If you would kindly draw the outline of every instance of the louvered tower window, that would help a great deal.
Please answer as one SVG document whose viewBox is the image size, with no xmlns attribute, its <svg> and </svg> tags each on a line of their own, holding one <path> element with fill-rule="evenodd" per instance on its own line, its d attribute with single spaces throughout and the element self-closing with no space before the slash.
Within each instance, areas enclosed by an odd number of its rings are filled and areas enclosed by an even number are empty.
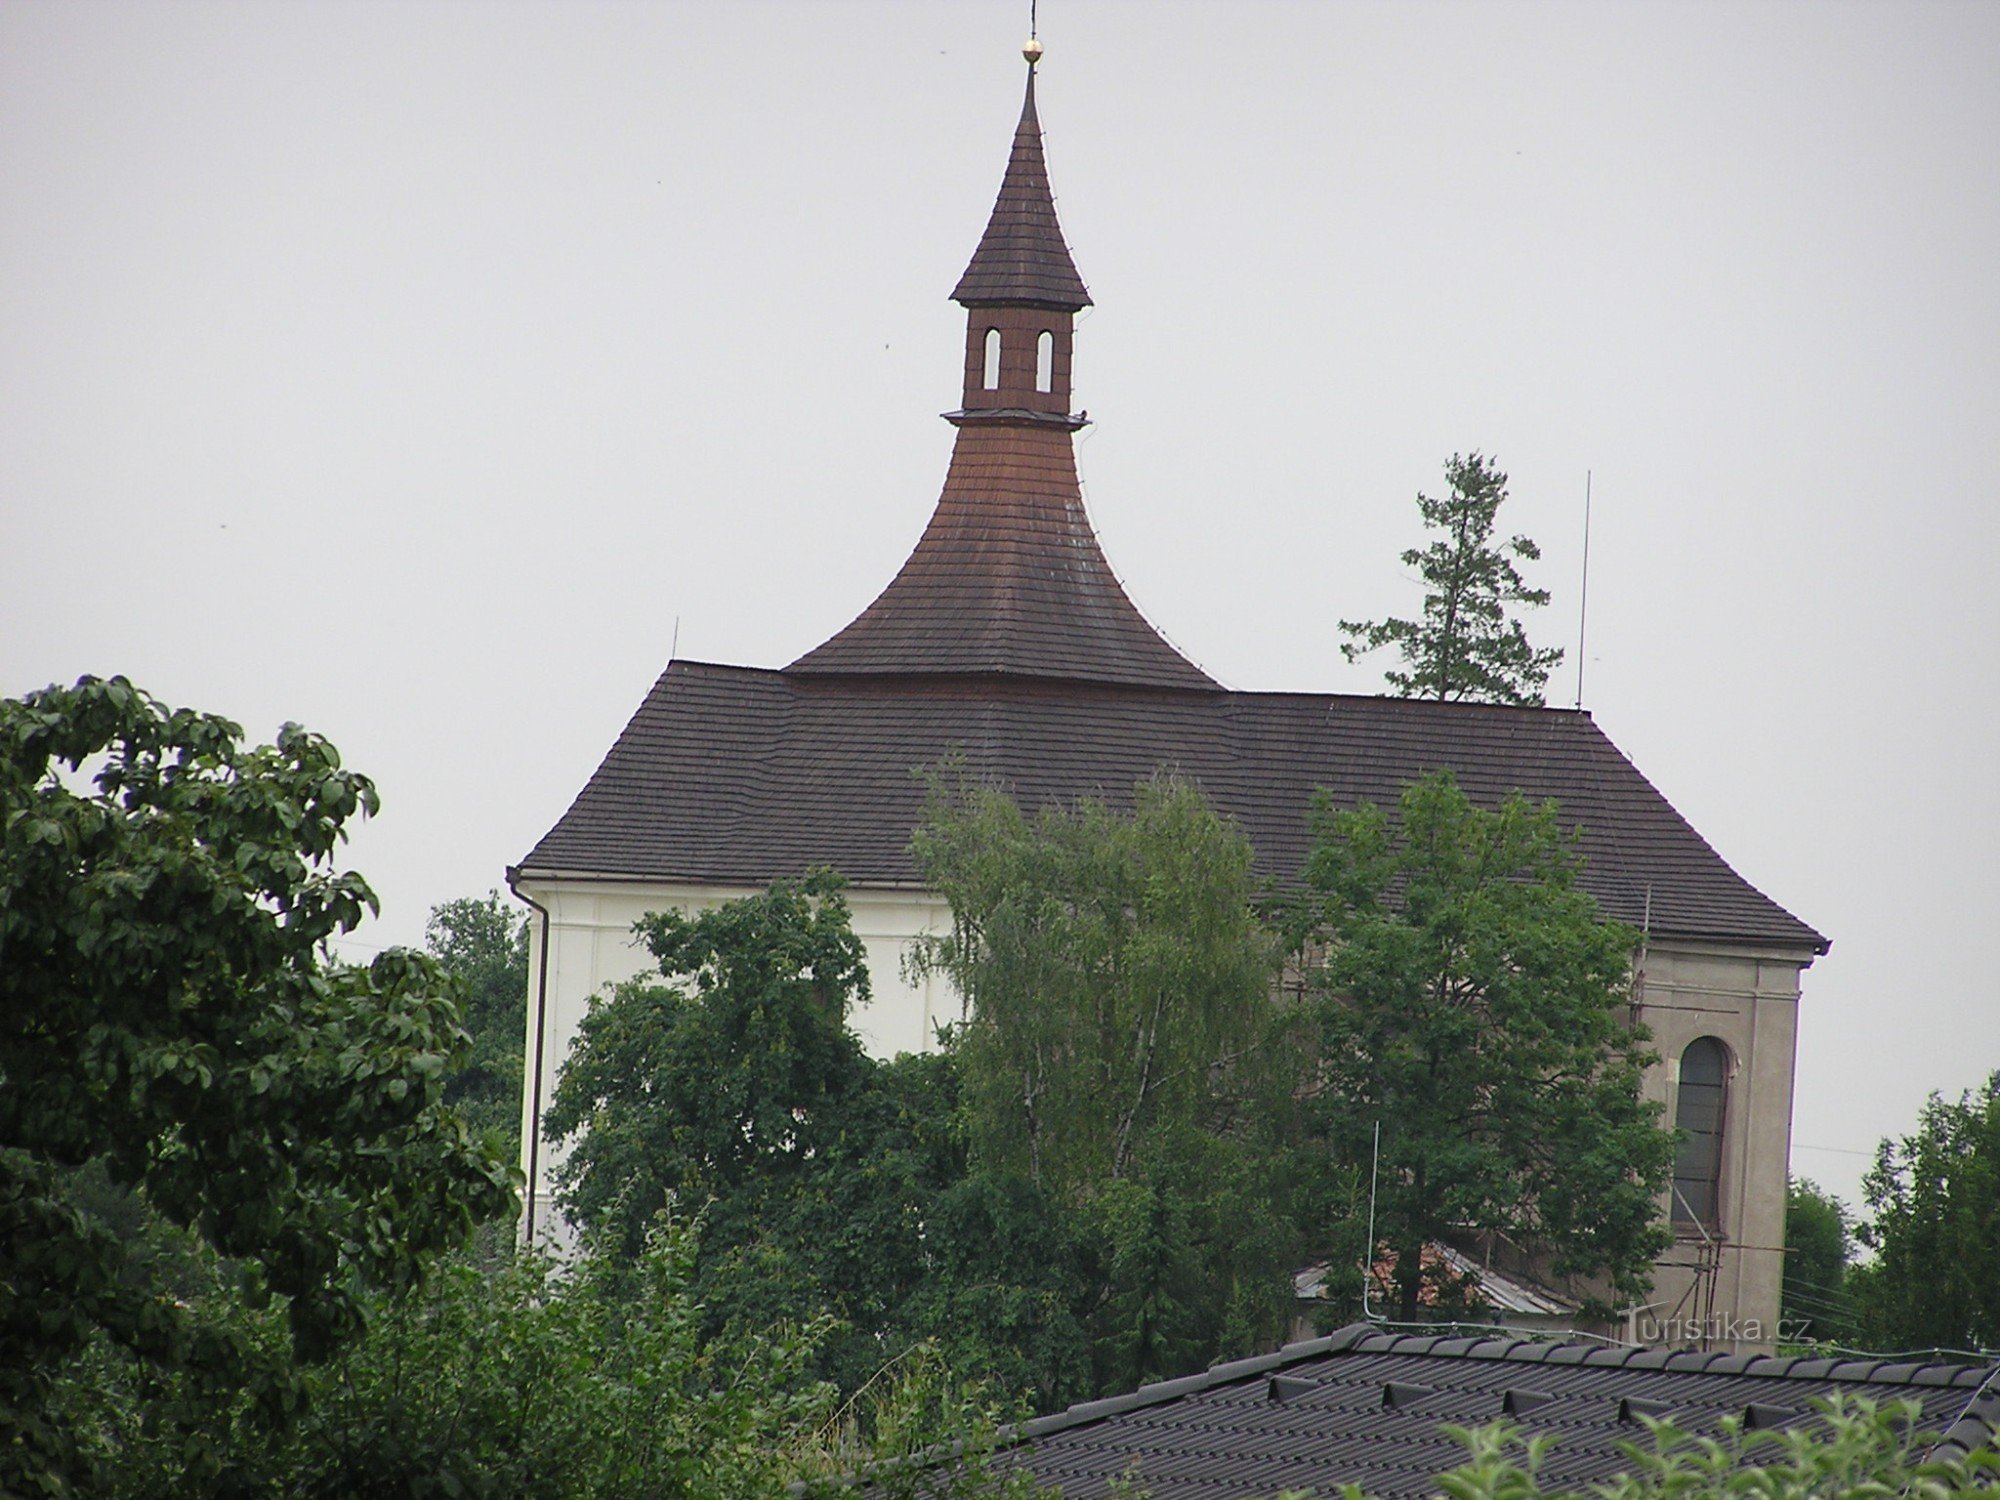
<svg viewBox="0 0 2000 1500">
<path fill-rule="evenodd" d="M 1036 390 L 1041 393 L 1050 393 L 1053 388 L 1053 366 L 1054 336 L 1052 331 L 1042 330 L 1037 340 Z"/>
<path fill-rule="evenodd" d="M 988 328 L 985 335 L 984 352 L 983 387 L 987 390 L 997 390 L 1000 383 L 1001 357 L 1001 334 L 999 328 Z"/>
<path fill-rule="evenodd" d="M 1712 1232 L 1719 1228 L 1720 1186 L 1728 1054 L 1724 1044 L 1712 1037 L 1702 1037 L 1691 1043 L 1681 1055 L 1674 1124 L 1683 1133 L 1676 1165 L 1671 1218 L 1676 1225 L 1697 1226 Z"/>
</svg>

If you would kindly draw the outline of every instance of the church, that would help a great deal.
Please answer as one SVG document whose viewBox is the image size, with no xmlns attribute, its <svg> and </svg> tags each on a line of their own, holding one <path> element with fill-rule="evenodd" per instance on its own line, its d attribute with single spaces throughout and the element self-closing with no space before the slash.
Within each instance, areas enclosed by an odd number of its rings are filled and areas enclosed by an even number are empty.
<svg viewBox="0 0 2000 1500">
<path fill-rule="evenodd" d="M 1661 1206 L 1677 1237 L 1657 1268 L 1652 1302 L 1627 1311 L 1623 1335 L 1640 1341 L 1765 1348 L 1777 1334 L 1799 980 L 1828 940 L 1738 876 L 1582 711 L 1308 693 L 1231 691 L 1184 658 L 1139 611 L 1112 571 L 1085 514 L 1073 453 L 1072 323 L 1092 300 L 1059 227 L 1037 113 L 1032 42 L 1025 98 L 992 216 L 951 296 L 967 313 L 955 443 L 935 512 L 903 567 L 853 622 L 780 669 L 670 660 L 571 806 L 507 877 L 533 914 L 523 1131 L 529 1237 L 561 1233 L 551 1194 L 552 1149 L 538 1138 L 559 1068 L 594 995 L 647 966 L 631 927 L 651 910 L 701 910 L 824 864 L 846 876 L 856 931 L 867 947 L 875 999 L 851 1023 L 879 1056 L 923 1048 L 959 1007 L 940 979 L 906 979 L 900 961 L 913 936 L 948 930 L 949 912 L 923 886 L 908 847 L 925 795 L 915 771 L 953 757 L 1030 808 L 1087 797 L 1128 805 L 1134 785 L 1162 768 L 1190 779 L 1251 838 L 1260 875 L 1295 879 L 1308 848 L 1307 808 L 1320 787 L 1341 806 L 1393 804 L 1408 781 L 1445 767 L 1477 802 L 1554 798 L 1579 833 L 1583 884 L 1607 915 L 1642 930 L 1634 1005 L 1663 1061 L 1646 1086 L 1686 1135 L 1674 1188 Z"/>
</svg>

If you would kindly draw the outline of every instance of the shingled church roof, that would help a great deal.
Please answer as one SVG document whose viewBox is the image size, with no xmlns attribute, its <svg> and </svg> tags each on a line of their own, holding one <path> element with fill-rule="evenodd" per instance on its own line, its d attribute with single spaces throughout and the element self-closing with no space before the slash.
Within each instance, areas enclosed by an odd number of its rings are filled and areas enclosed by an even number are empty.
<svg viewBox="0 0 2000 1500">
<path fill-rule="evenodd" d="M 984 233 L 951 298 L 965 305 L 1025 303 L 1074 311 L 1091 304 L 1090 296 L 1073 262 L 1056 215 L 1035 103 L 1035 75 L 1031 66 L 1022 109 L 1003 182 Z"/>
<path fill-rule="evenodd" d="M 962 755 L 969 775 L 1009 790 L 1029 807 L 1090 797 L 1129 806 L 1135 783 L 1162 769 L 1188 777 L 1251 838 L 1260 871 L 1283 882 L 1297 878 L 1309 842 L 1307 812 L 1315 788 L 1326 787 L 1341 807 L 1367 801 L 1391 808 L 1408 780 L 1448 767 L 1475 800 L 1491 806 L 1517 788 L 1533 799 L 1556 798 L 1587 862 L 1579 880 L 1609 916 L 1671 936 L 1825 951 L 1827 941 L 1735 873 L 1582 712 L 1339 695 L 1141 690 L 1076 682 L 880 674 L 838 678 L 678 661 L 669 665 L 566 815 L 523 862 L 525 871 L 755 886 L 826 863 L 858 883 L 915 884 L 922 878 L 907 848 L 925 799 L 917 769 Z"/>
<path fill-rule="evenodd" d="M 959 432 L 942 494 L 925 532 L 895 578 L 855 621 L 786 669 L 793 674 L 871 673 L 1001 674 L 1136 686 L 1218 690 L 1218 685 L 1165 641 L 1134 606 L 1108 564 L 1083 509 L 1068 429 L 1022 424 L 967 424 Z"/>
<path fill-rule="evenodd" d="M 790 673 L 1003 674 L 1139 686 L 1217 690 L 1217 685 L 1164 640 L 1133 604 L 1107 562 L 1085 512 L 1074 460 L 1072 432 L 1083 420 L 1054 405 L 1068 398 L 1070 314 L 1090 301 L 1062 237 L 1045 169 L 1031 67 L 1023 110 L 990 223 L 953 296 L 968 306 L 968 366 L 963 409 L 948 415 L 959 429 L 941 497 L 914 551 L 882 593 L 846 628 L 790 665 Z M 1053 346 L 1038 385 L 1034 354 L 1017 345 L 988 365 L 984 342 L 996 320 L 1021 340 L 1038 334 Z M 994 317 L 989 308 L 1026 303 L 1048 313 L 1027 323 Z"/>
<path fill-rule="evenodd" d="M 1343 807 L 1367 800 L 1391 808 L 1406 781 L 1448 767 L 1476 800 L 1492 805 L 1513 790 L 1559 801 L 1589 863 L 1581 879 L 1608 915 L 1668 935 L 1824 951 L 1827 942 L 1732 871 L 1583 713 L 1328 695 L 1227 692 L 1162 638 L 1126 596 L 1089 527 L 1077 481 L 1068 411 L 1071 313 L 1089 300 L 1061 237 L 1042 159 L 1032 75 L 993 218 L 954 296 L 968 305 L 964 409 L 948 414 L 958 429 L 952 461 L 930 524 L 896 577 L 852 623 L 781 671 L 673 661 L 563 818 L 522 862 L 524 874 L 758 885 L 828 864 L 859 883 L 918 883 L 908 844 L 924 800 L 915 770 L 960 754 L 971 771 L 1034 806 L 1088 796 L 1128 803 L 1135 782 L 1163 768 L 1190 778 L 1251 837 L 1263 873 L 1292 881 L 1305 858 L 1312 792 L 1325 786 Z M 1053 345 L 1050 363 L 1038 367 L 1035 337 Z"/>
</svg>

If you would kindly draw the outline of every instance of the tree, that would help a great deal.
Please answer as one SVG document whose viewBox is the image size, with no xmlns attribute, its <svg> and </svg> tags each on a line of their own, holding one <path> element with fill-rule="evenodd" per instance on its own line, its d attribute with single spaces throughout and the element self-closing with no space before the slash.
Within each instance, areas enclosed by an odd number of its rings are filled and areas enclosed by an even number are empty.
<svg viewBox="0 0 2000 1500">
<path fill-rule="evenodd" d="M 1781 1338 L 1850 1345 L 1857 1337 L 1851 1296 L 1847 1284 L 1852 1248 L 1850 1214 L 1845 1204 L 1807 1179 L 1788 1183 L 1785 1260 L 1781 1297 Z"/>
<path fill-rule="evenodd" d="M 1342 812 L 1320 794 L 1295 930 L 1308 970 L 1318 1035 L 1317 1118 L 1337 1156 L 1368 1164 L 1380 1129 L 1375 1215 L 1379 1237 L 1395 1251 L 1401 1318 L 1416 1318 L 1435 1267 L 1424 1265 L 1423 1245 L 1452 1235 L 1496 1233 L 1549 1250 L 1558 1276 L 1608 1276 L 1618 1293 L 1638 1294 L 1666 1237 L 1657 1223 L 1657 1198 L 1671 1170 L 1675 1138 L 1657 1125 L 1659 1106 L 1640 1100 L 1646 1033 L 1625 1017 L 1634 932 L 1604 919 L 1575 883 L 1576 863 L 1552 802 L 1534 808 L 1516 793 L 1493 812 L 1475 808 L 1448 772 L 1437 772 L 1406 787 L 1394 822 L 1372 804 Z"/>
<path fill-rule="evenodd" d="M 2000 1452 L 1987 1445 L 1964 1451 L 1938 1444 L 1939 1435 L 1923 1429 L 1918 1401 L 1818 1400 L 1813 1423 L 1759 1428 L 1734 1415 L 1722 1418 L 1718 1437 L 1680 1429 L 1670 1418 L 1642 1417 L 1650 1442 L 1622 1444 L 1629 1468 L 1589 1487 L 1594 1500 L 1660 1500 L 1730 1496 L 1797 1497 L 1921 1496 L 1931 1500 L 1988 1495 L 2000 1476 Z M 1552 1432 L 1528 1434 L 1506 1419 L 1477 1429 L 1447 1427 L 1446 1432 L 1467 1449 L 1467 1462 L 1437 1477 L 1437 1492 L 1461 1500 L 1582 1500 L 1576 1488 L 1547 1486 L 1540 1474 L 1557 1442 Z M 1359 1485 L 1343 1487 L 1343 1500 L 1366 1500 Z"/>
<path fill-rule="evenodd" d="M 530 1252 L 488 1270 L 455 1255 L 408 1295 L 372 1300 L 366 1336 L 302 1375 L 308 1399 L 296 1421 L 273 1433 L 245 1402 L 186 1401 L 181 1378 L 153 1379 L 111 1349 L 96 1345 L 60 1393 L 100 1453 L 101 1491 L 134 1500 L 187 1496 L 650 1496 L 760 1500 L 857 1494 L 851 1476 L 950 1441 L 965 1445 L 974 1462 L 962 1485 L 922 1490 L 929 1497 L 996 1493 L 978 1484 L 996 1432 L 983 1403 L 927 1349 L 912 1350 L 872 1391 L 841 1408 L 838 1391 L 810 1374 L 816 1347 L 833 1332 L 825 1318 L 798 1325 L 767 1317 L 753 1329 L 710 1336 L 695 1271 L 703 1225 L 678 1213 L 660 1216 L 630 1266 L 583 1252 L 560 1267 Z M 272 1334 L 274 1319 L 215 1288 L 250 1341 Z M 902 1496 L 892 1473 L 868 1493 Z"/>
<path fill-rule="evenodd" d="M 376 791 L 324 739 L 288 724 L 273 745 L 245 748 L 238 725 L 187 710 L 168 710 L 124 679 L 86 679 L 0 703 L 0 1490 L 59 1489 L 69 1474 L 77 1436 L 49 1417 L 48 1399 L 59 1368 L 100 1331 L 158 1369 L 186 1368 L 218 1386 L 250 1387 L 280 1409 L 297 1399 L 284 1362 L 256 1364 L 253 1350 L 196 1320 L 148 1279 L 114 1234 L 86 1217 L 68 1195 L 75 1173 L 92 1163 L 113 1185 L 138 1191 L 150 1211 L 243 1263 L 255 1295 L 282 1299 L 293 1355 L 320 1358 L 357 1333 L 368 1288 L 413 1285 L 433 1254 L 464 1239 L 475 1220 L 512 1210 L 512 1167 L 486 1152 L 442 1100 L 443 1078 L 465 1041 L 455 989 L 428 957 L 391 949 L 363 968 L 328 959 L 324 943 L 353 929 L 375 902 L 363 878 L 332 865 L 348 819 L 377 807 Z"/>
<path fill-rule="evenodd" d="M 446 1079 L 444 1096 L 480 1133 L 494 1135 L 507 1159 L 518 1159 L 522 1101 L 522 1070 L 528 976 L 527 923 L 496 890 L 482 898 L 460 898 L 433 907 L 426 927 L 425 946 L 445 972 L 463 985 L 465 994 L 464 1024 L 471 1038 L 463 1063 Z"/>
<path fill-rule="evenodd" d="M 1421 620 L 1340 621 L 1341 632 L 1355 639 L 1341 648 L 1349 662 L 1388 644 L 1397 647 L 1408 670 L 1384 673 L 1399 696 L 1447 701 L 1476 701 L 1528 706 L 1541 705 L 1548 676 L 1564 655 L 1560 649 L 1533 649 L 1520 622 L 1507 616 L 1509 605 L 1545 606 L 1549 591 L 1527 587 L 1513 560 L 1539 560 L 1539 547 L 1524 535 L 1496 544 L 1491 537 L 1498 509 L 1507 497 L 1507 475 L 1478 451 L 1469 456 L 1453 455 L 1444 468 L 1450 492 L 1444 500 L 1417 494 L 1423 525 L 1444 534 L 1425 548 L 1404 551 L 1401 561 L 1417 570 L 1427 589 Z"/>
<path fill-rule="evenodd" d="M 1855 1270 L 1852 1281 L 1864 1339 L 1879 1349 L 2000 1347 L 2000 1072 L 1952 1103 L 1933 1093 L 1922 1108 L 1915 1133 L 1898 1141 L 1884 1140 L 1863 1183 L 1869 1217 L 1857 1229 L 1858 1238 L 1875 1251 L 1874 1261 Z"/>
<path fill-rule="evenodd" d="M 551 1140 L 572 1143 L 560 1173 L 565 1208 L 596 1241 L 624 1258 L 636 1253 L 655 1211 L 674 1200 L 707 1205 L 697 1285 L 711 1333 L 831 1314 L 842 1325 L 816 1347 L 815 1368 L 851 1393 L 926 1340 L 937 1340 L 966 1378 L 992 1378 L 1046 1408 L 1083 1394 L 1083 1345 L 1070 1237 L 1042 1194 L 968 1177 L 952 1060 L 936 1055 L 875 1062 L 845 1022 L 847 1008 L 869 994 L 864 957 L 835 874 L 823 871 L 700 914 L 657 913 L 638 924 L 660 968 L 594 1003 L 561 1074 L 547 1124 Z"/>
<path fill-rule="evenodd" d="M 1095 802 L 1028 815 L 994 789 L 937 787 L 913 845 L 928 884 L 951 904 L 952 931 L 914 950 L 919 968 L 949 976 L 969 1006 L 949 1045 L 962 1075 L 974 1166 L 1042 1191 L 1075 1223 L 1089 1263 L 1095 1379 L 1102 1390 L 1181 1373 L 1282 1330 L 1290 1301 L 1288 1274 L 1302 1242 L 1291 1213 L 1300 1157 L 1290 1141 L 1297 1046 L 1287 1045 L 1287 1015 L 1272 1002 L 1277 947 L 1250 909 L 1250 845 L 1187 784 L 1165 778 L 1139 784 L 1129 816 Z"/>
<path fill-rule="evenodd" d="M 647 916 L 635 928 L 657 960 L 665 985 L 650 977 L 629 983 L 590 1008 L 560 1075 L 545 1127 L 552 1143 L 578 1137 L 558 1172 L 564 1206 L 585 1226 L 617 1224 L 624 1253 L 635 1254 L 653 1215 L 671 1200 L 733 1202 L 746 1185 L 788 1181 L 813 1172 L 846 1144 L 847 1108 L 863 1094 L 870 1062 L 844 1020 L 848 1005 L 869 995 L 865 953 L 853 933 L 838 878 L 822 871 L 797 884 L 778 882 L 767 892 L 692 917 L 673 911 Z"/>
</svg>

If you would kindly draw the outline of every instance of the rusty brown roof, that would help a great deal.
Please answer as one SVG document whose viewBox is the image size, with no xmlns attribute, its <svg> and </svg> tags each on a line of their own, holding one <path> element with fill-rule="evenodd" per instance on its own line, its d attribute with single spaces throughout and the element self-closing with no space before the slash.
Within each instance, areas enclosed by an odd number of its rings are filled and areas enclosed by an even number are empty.
<svg viewBox="0 0 2000 1500">
<path fill-rule="evenodd" d="M 1034 73 L 1030 68 L 1024 103 L 1003 181 L 986 229 L 951 298 L 965 305 L 1025 303 L 1074 311 L 1091 304 L 1091 299 L 1071 257 L 1057 217 L 1044 157 L 1042 137 L 1035 106 Z"/>
<path fill-rule="evenodd" d="M 1654 935 L 1824 951 L 1827 941 L 1732 870 L 1583 712 L 1356 696 L 1142 689 L 1054 679 L 891 674 L 839 677 L 675 661 L 662 675 L 572 806 L 522 863 L 525 871 L 755 886 L 825 863 L 863 884 L 919 882 L 908 844 L 925 796 L 915 771 L 960 753 L 972 774 L 1007 789 L 1028 807 L 1089 797 L 1129 806 L 1134 783 L 1163 768 L 1191 778 L 1252 840 L 1260 872 L 1284 882 L 1296 878 L 1309 844 L 1307 812 L 1315 787 L 1327 787 L 1342 807 L 1365 801 L 1392 808 L 1408 780 L 1448 767 L 1476 801 L 1492 806 L 1511 791 L 1557 800 L 1587 862 L 1580 881 L 1608 916 L 1637 925 L 1650 909 Z"/>
<path fill-rule="evenodd" d="M 913 672 L 955 674 L 1013 674 L 1142 686 L 1219 690 L 1216 683 L 1169 645 L 1139 613 L 1110 569 L 1083 510 L 1068 427 L 1056 424 L 970 422 L 960 428 L 940 500 L 925 532 L 895 578 L 851 624 L 785 669 L 794 674 Z"/>
</svg>

